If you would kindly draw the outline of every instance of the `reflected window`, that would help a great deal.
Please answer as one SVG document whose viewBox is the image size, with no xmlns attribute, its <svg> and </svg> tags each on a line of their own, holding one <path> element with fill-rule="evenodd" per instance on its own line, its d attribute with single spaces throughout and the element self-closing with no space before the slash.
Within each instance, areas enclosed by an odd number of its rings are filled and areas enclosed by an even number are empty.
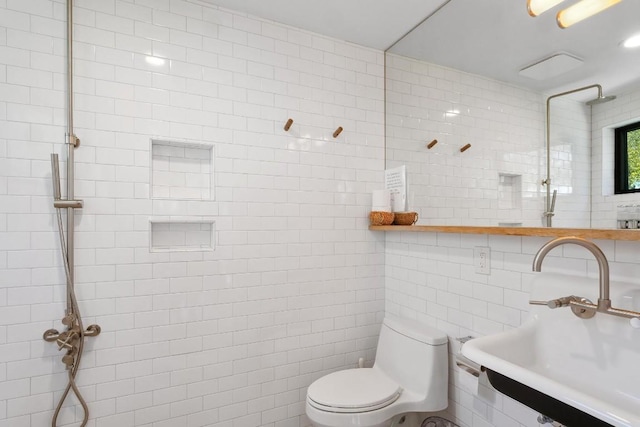
<svg viewBox="0 0 640 427">
<path fill-rule="evenodd" d="M 640 192 L 640 122 L 638 122 L 615 129 L 615 194 Z"/>
</svg>

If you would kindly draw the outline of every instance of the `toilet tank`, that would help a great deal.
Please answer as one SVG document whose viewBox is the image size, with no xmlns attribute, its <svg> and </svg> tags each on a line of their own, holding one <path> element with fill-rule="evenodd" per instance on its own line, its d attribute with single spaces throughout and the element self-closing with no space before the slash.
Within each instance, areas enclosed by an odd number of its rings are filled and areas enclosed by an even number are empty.
<svg viewBox="0 0 640 427">
<path fill-rule="evenodd" d="M 446 408 L 448 404 L 448 336 L 443 332 L 413 320 L 387 317 L 383 320 L 376 355 L 375 366 L 383 371 L 404 389 L 414 393 L 424 402 L 424 411 L 436 411 Z"/>
</svg>

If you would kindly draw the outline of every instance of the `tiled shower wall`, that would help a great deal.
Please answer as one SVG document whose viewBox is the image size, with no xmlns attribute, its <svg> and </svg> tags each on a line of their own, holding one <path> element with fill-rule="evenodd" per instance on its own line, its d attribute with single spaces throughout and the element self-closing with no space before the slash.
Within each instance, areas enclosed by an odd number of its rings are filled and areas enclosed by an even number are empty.
<svg viewBox="0 0 640 427">
<path fill-rule="evenodd" d="M 640 206 L 640 198 L 638 194 L 626 194 L 614 195 L 613 168 L 614 144 L 614 128 L 640 121 L 640 89 L 636 88 L 622 93 L 616 93 L 617 99 L 609 102 L 593 106 L 592 135 L 592 145 L 593 149 L 592 162 L 593 173 L 592 178 L 592 205 L 593 227 L 612 228 L 616 227 L 617 213 L 617 206 Z"/>
<path fill-rule="evenodd" d="M 544 100 L 541 94 L 480 76 L 392 54 L 387 54 L 387 141 L 388 167 L 407 165 L 408 208 L 420 213 L 419 223 L 437 225 L 473 225 L 496 226 L 502 223 L 518 224 L 526 226 L 541 226 L 545 192 L 540 183 L 546 172 L 546 160 L 544 140 Z M 425 146 L 434 140 L 439 141 L 430 150 Z M 463 153 L 459 150 L 467 144 L 471 147 Z"/>
<path fill-rule="evenodd" d="M 100 337 L 90 338 L 77 381 L 91 408 L 90 426 L 174 426 L 295 427 L 308 424 L 303 414 L 306 388 L 319 375 L 356 364 L 360 356 L 371 362 L 384 306 L 384 235 L 366 231 L 371 189 L 381 188 L 383 164 L 383 53 L 235 13 L 181 0 L 75 0 L 75 72 L 76 132 L 82 143 L 76 151 L 76 194 L 86 205 L 77 215 L 76 256 L 77 290 L 86 324 L 97 323 L 103 328 Z M 0 0 L 0 427 L 48 426 L 66 377 L 56 346 L 40 339 L 46 328 L 62 328 L 64 279 L 52 204 L 49 153 L 57 151 L 64 162 L 65 102 L 65 3 L 61 0 Z M 213 144 L 215 200 L 151 199 L 151 139 Z M 215 252 L 150 252 L 150 220 L 214 221 Z M 77 406 L 64 407 L 58 425 L 77 425 L 81 415 Z M 281 128 L 290 116 L 295 122 L 288 133 Z M 339 125 L 346 130 L 335 140 L 331 135 Z"/>
<path fill-rule="evenodd" d="M 591 144 L 591 107 L 580 101 L 576 101 L 566 97 L 560 97 L 550 100 L 550 153 L 551 165 L 550 174 L 551 178 L 550 193 L 557 189 L 556 201 L 552 221 L 553 227 L 591 228 Z M 542 187 L 544 192 L 546 198 L 546 187 Z"/>
<path fill-rule="evenodd" d="M 450 339 L 450 398 L 447 416 L 464 427 L 538 427 L 537 413 L 481 383 L 479 392 L 472 392 L 473 387 L 468 378 L 453 364 L 453 356 L 460 348 L 455 338 L 471 335 L 477 337 L 500 332 L 519 326 L 526 318 L 529 309 L 528 300 L 530 283 L 533 277 L 532 264 L 535 253 L 549 238 L 431 233 L 386 233 L 386 312 L 420 320 L 446 332 Z M 582 276 L 587 275 L 594 278 L 593 292 L 597 294 L 598 265 L 592 255 L 579 246 L 570 245 L 554 249 L 545 259 L 542 270 Z M 637 283 L 640 276 L 640 242 L 607 241 L 595 241 L 609 259 L 612 280 Z M 475 247 L 490 247 L 490 274 L 477 274 L 474 267 L 473 252 Z"/>
</svg>

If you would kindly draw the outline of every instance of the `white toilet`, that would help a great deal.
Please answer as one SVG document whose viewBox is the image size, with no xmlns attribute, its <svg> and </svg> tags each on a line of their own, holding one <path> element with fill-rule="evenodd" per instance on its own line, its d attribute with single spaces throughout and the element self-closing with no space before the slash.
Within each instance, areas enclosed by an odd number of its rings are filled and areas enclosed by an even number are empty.
<svg viewBox="0 0 640 427">
<path fill-rule="evenodd" d="M 306 413 L 314 427 L 389 427 L 395 416 L 411 412 L 432 412 L 445 409 L 448 404 L 448 359 L 447 334 L 414 321 L 386 317 L 383 322 L 378 343 L 375 363 L 372 368 L 349 369 L 332 373 L 317 380 L 309 386 L 306 401 Z"/>
</svg>

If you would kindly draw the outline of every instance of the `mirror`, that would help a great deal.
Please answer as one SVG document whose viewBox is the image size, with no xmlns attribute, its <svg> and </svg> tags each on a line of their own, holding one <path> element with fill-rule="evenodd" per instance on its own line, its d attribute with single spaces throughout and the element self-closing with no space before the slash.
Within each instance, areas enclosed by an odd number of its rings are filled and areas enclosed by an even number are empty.
<svg viewBox="0 0 640 427">
<path fill-rule="evenodd" d="M 625 38 L 640 32 L 640 3 L 626 0 L 565 30 L 557 27 L 555 16 L 564 3 L 534 18 L 527 15 L 526 0 L 450 0 L 386 52 L 386 168 L 407 165 L 408 208 L 419 213 L 419 224 L 434 225 L 512 226 L 546 227 L 547 187 L 543 182 L 547 177 L 546 121 L 546 100 L 553 95 L 596 83 L 602 85 L 605 95 L 616 95 L 615 101 L 590 106 L 585 103 L 597 97 L 597 89 L 591 89 L 553 99 L 550 103 L 549 193 L 557 192 L 552 221 L 554 227 L 615 228 L 618 205 L 640 204 L 640 194 L 613 195 L 613 128 L 640 119 L 640 49 L 623 49 L 620 44 Z"/>
</svg>

